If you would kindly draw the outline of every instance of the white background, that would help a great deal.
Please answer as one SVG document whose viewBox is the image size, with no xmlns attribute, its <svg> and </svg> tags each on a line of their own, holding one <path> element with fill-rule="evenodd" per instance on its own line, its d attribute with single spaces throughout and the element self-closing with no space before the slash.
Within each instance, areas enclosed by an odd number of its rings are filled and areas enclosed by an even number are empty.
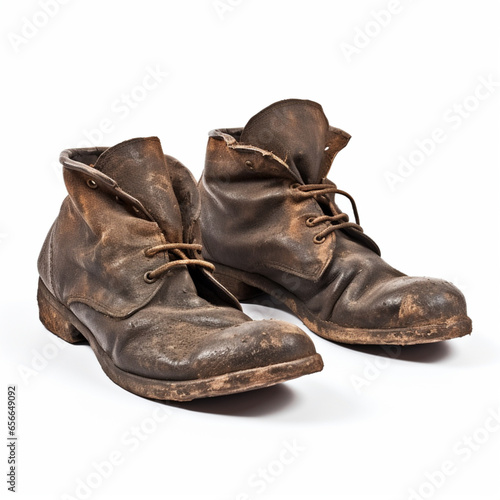
<svg viewBox="0 0 500 500">
<path fill-rule="evenodd" d="M 18 384 L 18 499 L 110 498 L 129 499 L 280 499 L 401 500 L 424 498 L 455 500 L 500 499 L 500 423 L 494 424 L 492 415 L 500 412 L 498 381 L 500 376 L 498 231 L 499 163 L 499 3 L 492 0 L 401 0 L 399 7 L 385 0 L 348 2 L 332 1 L 209 0 L 189 1 L 69 0 L 48 18 L 36 0 L 3 4 L 1 22 L 2 158 L 0 240 L 1 284 L 1 436 L 6 434 L 6 384 Z M 66 193 L 57 160 L 60 150 L 92 143 L 109 146 L 136 136 L 159 135 L 166 153 L 181 159 L 198 178 L 202 171 L 208 130 L 219 127 L 243 126 L 251 116 L 274 101 L 291 97 L 311 99 L 322 103 L 331 125 L 347 130 L 354 138 L 337 157 L 330 178 L 356 198 L 364 230 L 377 241 L 387 262 L 409 274 L 441 277 L 455 282 L 465 293 L 474 327 L 472 336 L 434 345 L 407 347 L 394 356 L 376 348 L 348 348 L 311 335 L 326 364 L 323 372 L 265 390 L 180 405 L 154 403 L 126 392 L 105 377 L 89 346 L 64 346 L 38 322 L 36 300 L 36 260 L 44 238 Z M 417 148 L 416 142 L 427 140 L 438 127 L 446 136 L 426 158 L 413 154 L 419 165 L 392 189 L 385 177 Z M 279 318 L 302 324 L 287 312 L 252 304 L 244 308 L 254 318 Z M 161 71 L 155 88 L 140 89 L 149 68 Z M 95 465 L 109 460 L 110 455 L 121 462 L 96 473 Z M 0 455 L 2 479 L 7 468 L 7 447 Z M 347 57 L 342 47 L 357 43 L 356 52 Z M 481 79 L 497 82 L 488 92 L 481 85 Z M 7 483 L 1 479 L 1 498 L 8 498 Z M 376 13 L 393 7 L 390 19 Z M 132 95 L 132 105 L 123 104 L 124 94 Z M 438 472 L 446 461 L 447 475 Z"/>
</svg>

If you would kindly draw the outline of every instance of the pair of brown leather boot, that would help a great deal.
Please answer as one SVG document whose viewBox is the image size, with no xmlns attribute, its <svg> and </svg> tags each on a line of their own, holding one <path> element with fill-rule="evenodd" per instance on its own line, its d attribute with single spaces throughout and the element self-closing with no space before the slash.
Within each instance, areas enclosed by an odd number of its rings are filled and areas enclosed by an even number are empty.
<svg viewBox="0 0 500 500">
<path fill-rule="evenodd" d="M 358 220 L 353 199 L 326 178 L 333 158 L 347 143 L 350 135 L 329 125 L 320 105 L 313 102 L 291 99 L 274 104 L 253 117 L 243 129 L 227 129 L 210 132 L 206 165 L 199 187 L 188 170 L 178 160 L 163 154 L 158 138 L 132 139 L 114 147 L 65 150 L 61 155 L 68 195 L 44 243 L 38 262 L 39 275 L 38 299 L 41 322 L 52 332 L 70 343 L 88 341 L 107 375 L 126 390 L 150 398 L 182 401 L 261 388 L 321 370 L 323 363 L 310 338 L 296 326 L 279 320 L 253 321 L 242 312 L 238 301 L 266 292 L 289 307 L 314 332 L 335 342 L 400 345 L 433 342 L 466 335 L 472 330 L 463 295 L 450 283 L 430 278 L 410 278 L 382 261 L 377 245 L 337 206 L 335 194 L 348 196 Z"/>
</svg>

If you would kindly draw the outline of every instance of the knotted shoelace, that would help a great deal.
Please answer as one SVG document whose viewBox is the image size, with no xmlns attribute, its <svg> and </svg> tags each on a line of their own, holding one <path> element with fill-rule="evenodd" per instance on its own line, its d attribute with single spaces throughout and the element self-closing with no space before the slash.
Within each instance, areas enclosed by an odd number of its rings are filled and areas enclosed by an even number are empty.
<svg viewBox="0 0 500 500">
<path fill-rule="evenodd" d="M 346 192 L 338 189 L 335 184 L 330 185 L 320 184 L 309 184 L 305 185 L 297 184 L 293 186 L 300 192 L 303 193 L 304 198 L 313 198 L 317 200 L 321 197 L 325 197 L 329 204 L 331 210 L 334 215 L 325 215 L 317 217 L 311 217 L 305 222 L 310 228 L 324 222 L 331 222 L 332 224 L 315 235 L 314 240 L 315 243 L 323 243 L 329 234 L 337 230 L 345 228 L 354 228 L 362 232 L 363 230 L 359 223 L 360 223 L 356 204 L 352 196 Z M 349 222 L 349 216 L 345 213 L 339 212 L 335 209 L 334 202 L 335 193 L 344 196 L 350 200 L 356 222 Z M 333 194 L 331 200 L 324 195 Z"/>
<path fill-rule="evenodd" d="M 213 272 L 215 268 L 213 264 L 201 259 L 191 258 L 184 253 L 183 250 L 192 250 L 201 252 L 203 245 L 186 243 L 168 243 L 151 247 L 145 250 L 145 255 L 148 257 L 152 257 L 161 252 L 167 252 L 172 254 L 179 258 L 178 260 L 173 260 L 160 266 L 154 270 L 146 272 L 143 279 L 148 283 L 152 283 L 158 279 L 163 274 L 174 267 L 186 265 L 195 266 L 199 266 L 208 269 Z"/>
</svg>

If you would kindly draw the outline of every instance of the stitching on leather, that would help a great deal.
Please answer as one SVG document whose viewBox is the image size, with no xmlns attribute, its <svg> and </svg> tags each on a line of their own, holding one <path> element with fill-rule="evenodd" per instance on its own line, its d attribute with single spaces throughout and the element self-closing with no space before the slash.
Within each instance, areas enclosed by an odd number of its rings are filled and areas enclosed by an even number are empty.
<svg viewBox="0 0 500 500">
<path fill-rule="evenodd" d="M 250 145 L 246 145 L 238 143 L 236 144 L 227 145 L 228 148 L 236 150 L 242 150 L 253 151 L 261 153 L 263 157 L 269 157 L 276 161 L 285 167 L 289 171 L 291 171 L 288 165 L 280 158 L 273 153 L 269 151 Z"/>
<path fill-rule="evenodd" d="M 68 297 L 67 301 L 68 305 L 77 302 L 83 303 L 92 307 L 98 311 L 103 313 L 111 317 L 120 318 L 124 318 L 129 316 L 149 303 L 156 294 L 161 287 L 163 280 L 158 280 L 158 284 L 153 292 L 143 301 L 137 305 L 135 305 L 125 313 L 123 309 L 119 311 L 111 311 L 108 307 L 101 303 L 92 299 L 86 297 L 78 296 L 72 296 Z"/>
<path fill-rule="evenodd" d="M 301 273 L 300 274 L 293 268 L 274 261 L 268 260 L 263 266 L 272 269 L 280 269 L 278 270 L 289 272 L 294 275 L 305 278 L 313 278 L 317 276 L 318 270 L 318 265 L 313 272 L 309 274 Z"/>
</svg>

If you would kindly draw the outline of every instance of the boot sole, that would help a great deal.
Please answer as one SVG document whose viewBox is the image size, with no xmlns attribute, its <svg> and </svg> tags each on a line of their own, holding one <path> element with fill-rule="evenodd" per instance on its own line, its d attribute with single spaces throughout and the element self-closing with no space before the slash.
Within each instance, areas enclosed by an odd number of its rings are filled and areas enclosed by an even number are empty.
<svg viewBox="0 0 500 500">
<path fill-rule="evenodd" d="M 450 318 L 443 323 L 403 328 L 379 329 L 369 329 L 345 327 L 326 321 L 318 319 L 306 306 L 301 300 L 280 285 L 260 275 L 250 273 L 236 269 L 211 261 L 216 267 L 214 276 L 242 302 L 256 297 L 264 292 L 289 308 L 313 332 L 326 339 L 341 343 L 352 344 L 387 345 L 409 345 L 431 343 L 461 337 L 471 333 L 472 329 L 472 321 L 466 316 L 458 316 Z"/>
<path fill-rule="evenodd" d="M 40 320 L 47 330 L 71 344 L 80 343 L 85 340 L 89 343 L 106 375 L 115 383 L 130 392 L 146 398 L 160 400 L 187 401 L 199 398 L 219 396 L 248 391 L 267 387 L 308 374 L 321 371 L 323 367 L 322 357 L 318 354 L 296 360 L 267 366 L 239 371 L 202 379 L 179 381 L 171 381 L 147 378 L 124 371 L 117 367 L 101 347 L 89 329 L 66 307 L 53 296 L 40 279 L 37 296 Z"/>
</svg>

